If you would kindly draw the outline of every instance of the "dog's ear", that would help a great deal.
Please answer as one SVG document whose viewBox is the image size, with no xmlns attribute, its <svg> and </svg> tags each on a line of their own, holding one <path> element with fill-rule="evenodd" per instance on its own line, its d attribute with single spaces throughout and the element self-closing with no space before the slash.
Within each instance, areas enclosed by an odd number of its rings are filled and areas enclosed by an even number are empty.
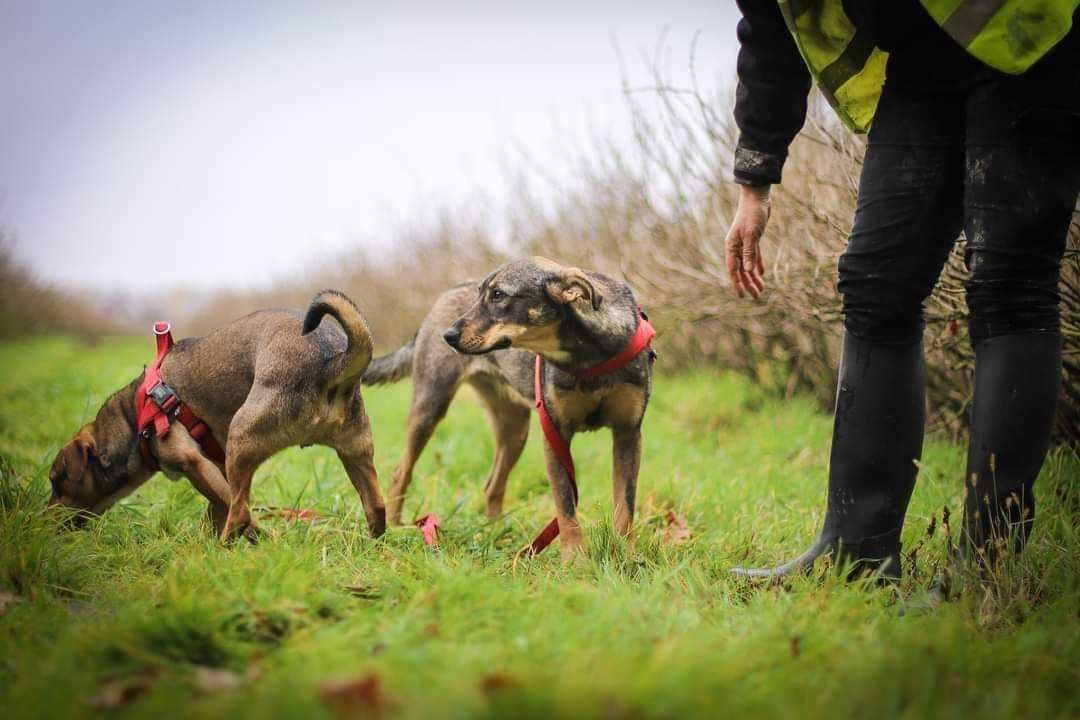
<svg viewBox="0 0 1080 720">
<path fill-rule="evenodd" d="M 92 436 L 87 429 L 83 429 L 62 449 L 61 454 L 63 458 L 63 473 L 69 483 L 76 484 L 80 482 L 88 464 L 90 456 L 96 452 L 96 445 Z"/>
<path fill-rule="evenodd" d="M 88 427 L 80 430 L 66 449 L 68 453 L 66 459 L 67 471 L 69 478 L 76 479 L 81 477 L 91 457 L 97 453 L 96 442 Z"/>
<path fill-rule="evenodd" d="M 481 295 L 498 272 L 498 270 L 494 270 L 485 277 L 481 282 L 479 286 L 479 290 Z"/>
<path fill-rule="evenodd" d="M 580 302 L 588 303 L 595 310 L 599 310 L 604 299 L 581 269 L 571 267 L 563 269 L 561 273 L 545 283 L 545 292 L 555 303 L 571 305 Z"/>
</svg>

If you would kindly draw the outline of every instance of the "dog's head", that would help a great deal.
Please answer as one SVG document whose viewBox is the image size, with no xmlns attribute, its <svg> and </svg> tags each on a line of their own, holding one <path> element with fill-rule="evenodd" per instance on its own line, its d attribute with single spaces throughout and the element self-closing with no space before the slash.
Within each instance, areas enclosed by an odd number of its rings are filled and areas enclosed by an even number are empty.
<svg viewBox="0 0 1080 720">
<path fill-rule="evenodd" d="M 597 285 L 580 269 L 561 265 L 543 258 L 510 262 L 490 274 L 480 285 L 477 302 L 443 334 L 446 342 L 457 351 L 466 354 L 482 354 L 495 350 L 513 347 L 540 353 L 554 359 L 565 353 L 559 341 L 559 325 L 572 313 L 581 314 L 598 312 L 602 306 L 603 298 Z"/>
<path fill-rule="evenodd" d="M 113 417 L 103 408 L 96 421 L 83 427 L 58 452 L 49 471 L 51 491 L 48 507 L 62 507 L 77 511 L 70 521 L 77 527 L 84 525 L 89 516 L 101 514 L 117 501 L 131 492 L 150 476 L 142 467 L 133 430 L 122 417 Z"/>
</svg>

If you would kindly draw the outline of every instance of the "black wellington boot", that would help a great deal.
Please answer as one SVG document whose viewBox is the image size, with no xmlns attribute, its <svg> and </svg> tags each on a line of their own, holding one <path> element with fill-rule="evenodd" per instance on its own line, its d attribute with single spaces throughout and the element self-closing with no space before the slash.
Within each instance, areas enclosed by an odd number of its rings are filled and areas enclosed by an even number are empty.
<svg viewBox="0 0 1080 720">
<path fill-rule="evenodd" d="M 835 410 L 827 505 L 823 529 L 814 545 L 806 553 L 783 565 L 769 569 L 735 568 L 734 574 L 750 577 L 775 577 L 810 568 L 820 555 L 833 552 L 842 560 L 854 562 L 857 573 L 880 570 L 883 577 L 898 578 L 900 574 L 900 536 L 908 503 L 913 490 L 922 448 L 925 419 L 925 373 L 921 342 L 900 346 L 871 343 L 846 332 L 844 339 Z"/>
<path fill-rule="evenodd" d="M 1012 540 L 1015 549 L 1022 549 L 1031 530 L 1035 509 L 1033 485 L 1048 451 L 1056 405 L 1061 383 L 1061 339 L 1057 333 L 1031 333 L 990 338 L 975 345 L 976 369 L 965 492 L 964 537 L 961 546 L 965 554 L 985 562 L 994 558 L 998 549 Z"/>
</svg>

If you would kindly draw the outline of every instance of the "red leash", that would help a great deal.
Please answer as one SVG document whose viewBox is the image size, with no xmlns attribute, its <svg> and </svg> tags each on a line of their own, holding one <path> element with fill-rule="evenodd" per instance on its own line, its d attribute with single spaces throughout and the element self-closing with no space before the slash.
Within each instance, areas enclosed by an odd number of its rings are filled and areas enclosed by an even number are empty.
<svg viewBox="0 0 1080 720">
<path fill-rule="evenodd" d="M 535 403 L 546 442 L 554 453 L 558 462 L 568 477 L 573 494 L 573 503 L 577 505 L 579 496 L 575 468 L 569 444 L 562 436 L 555 424 L 547 408 L 543 392 L 543 358 L 538 354 L 535 361 L 534 382 Z M 647 316 L 639 307 L 637 327 L 626 348 L 615 356 L 598 364 L 582 370 L 563 370 L 583 379 L 589 379 L 614 372 L 628 364 L 649 348 L 656 333 Z M 550 521 L 524 551 L 530 557 L 542 552 L 560 533 L 557 516 Z"/>
<path fill-rule="evenodd" d="M 208 457 L 219 463 L 225 463 L 225 453 L 213 436 L 208 426 L 195 415 L 164 380 L 161 373 L 161 365 L 174 344 L 169 323 L 158 321 L 154 326 L 157 349 L 155 360 L 145 369 L 144 378 L 135 394 L 136 423 L 140 453 L 144 461 L 149 464 L 156 464 L 150 452 L 149 444 L 150 432 L 160 439 L 166 435 L 173 420 L 179 420 Z"/>
<path fill-rule="evenodd" d="M 430 513 L 415 520 L 414 524 L 422 533 L 424 543 L 429 546 L 434 547 L 438 546 L 438 530 L 441 525 L 441 521 L 438 515 L 434 513 Z"/>
</svg>

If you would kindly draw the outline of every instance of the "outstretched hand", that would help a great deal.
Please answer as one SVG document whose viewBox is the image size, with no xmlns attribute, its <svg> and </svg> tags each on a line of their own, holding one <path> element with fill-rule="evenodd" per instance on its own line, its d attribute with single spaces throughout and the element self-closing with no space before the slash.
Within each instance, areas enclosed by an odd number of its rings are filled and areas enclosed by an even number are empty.
<svg viewBox="0 0 1080 720">
<path fill-rule="evenodd" d="M 757 300 L 764 288 L 763 276 L 764 266 L 760 245 L 770 214 L 771 204 L 769 194 L 769 186 L 759 187 L 741 186 L 738 206 L 725 242 L 728 273 L 735 291 L 741 297 L 748 293 Z"/>
</svg>

